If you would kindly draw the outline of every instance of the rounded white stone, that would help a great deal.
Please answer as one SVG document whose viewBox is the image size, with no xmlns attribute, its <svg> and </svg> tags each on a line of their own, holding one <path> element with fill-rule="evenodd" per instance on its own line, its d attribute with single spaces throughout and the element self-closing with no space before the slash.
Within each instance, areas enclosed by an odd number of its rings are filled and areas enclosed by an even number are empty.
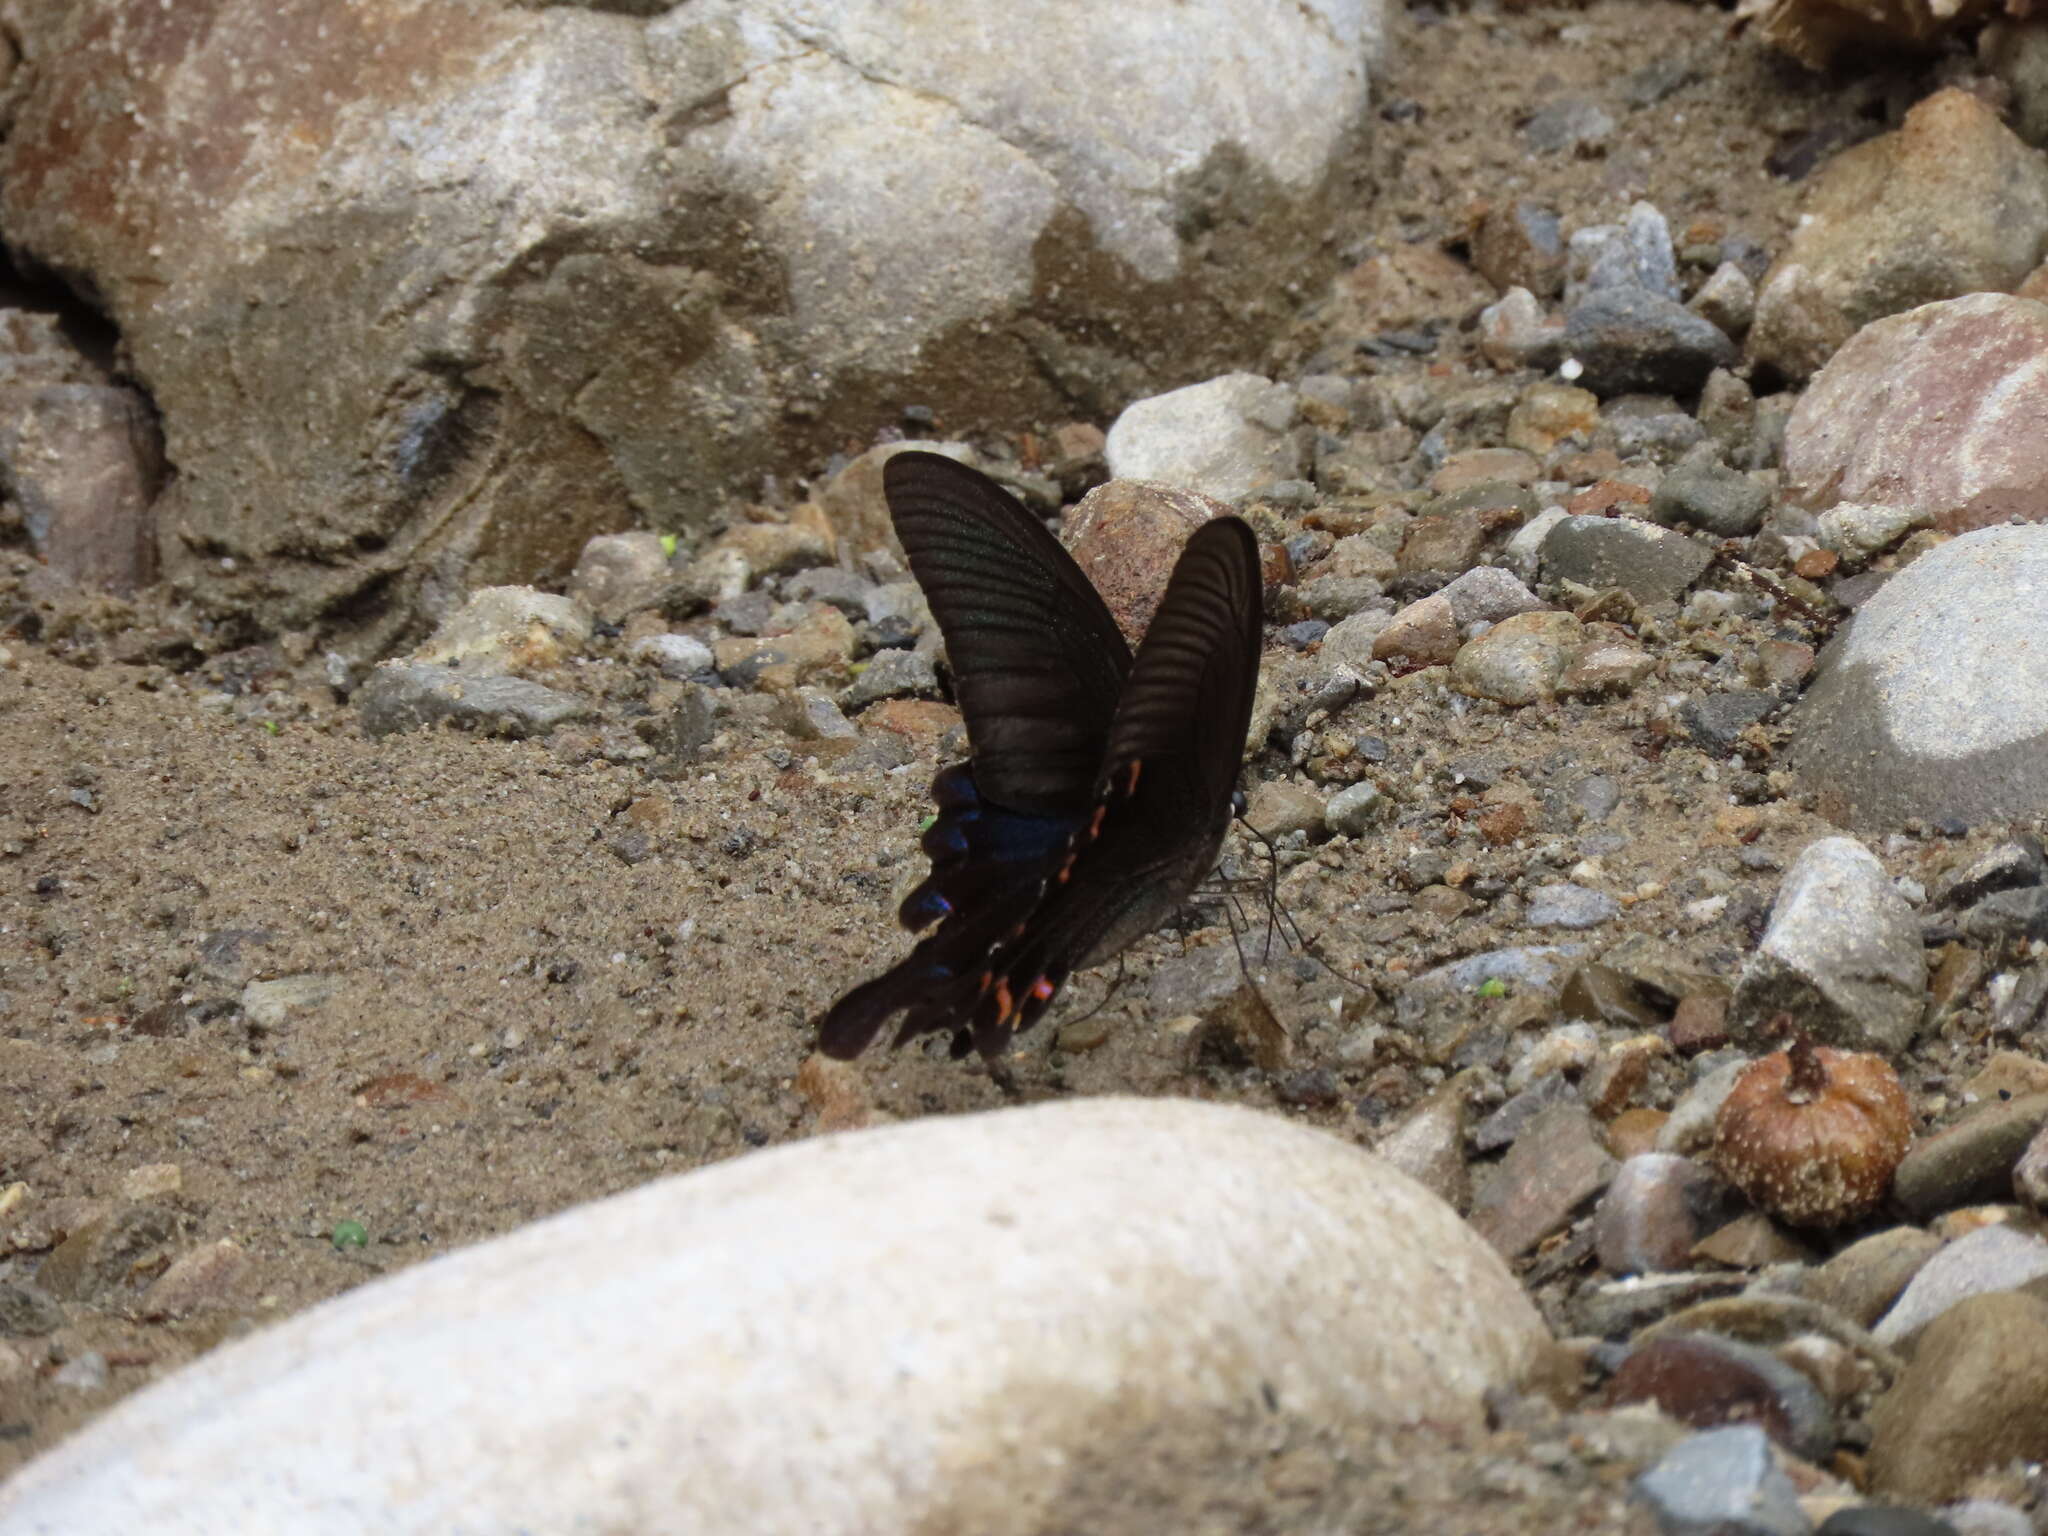
<svg viewBox="0 0 2048 1536">
<path fill-rule="evenodd" d="M 375 1282 L 210 1356 L 131 1398 L 0 1488 L 0 1532 L 337 1533 L 572 1531 L 807 1533 L 931 1529 L 1028 1530 L 1061 1479 L 1186 1476 L 1174 1446 L 1268 1447 L 1286 1426 L 1477 1419 L 1483 1389 L 1520 1378 L 1547 1338 L 1536 1312 L 1499 1259 L 1437 1198 L 1368 1153 L 1275 1116 L 1187 1101 L 1099 1099 L 924 1121 L 804 1141 L 660 1182 Z"/>
<path fill-rule="evenodd" d="M 2048 640 L 2039 621 L 2048 597 L 2048 527 L 2024 525 L 1987 528 L 1958 537 L 1923 555 L 1875 594 L 1854 616 L 1837 665 L 1871 667 L 1885 711 L 1885 724 L 1902 749 L 1923 756 L 1954 760 L 2048 732 Z"/>
</svg>

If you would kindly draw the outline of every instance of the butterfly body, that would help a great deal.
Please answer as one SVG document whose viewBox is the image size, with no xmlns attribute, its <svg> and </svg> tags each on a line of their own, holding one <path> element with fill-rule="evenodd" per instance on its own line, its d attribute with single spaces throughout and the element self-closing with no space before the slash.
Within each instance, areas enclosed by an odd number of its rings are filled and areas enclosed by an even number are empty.
<svg viewBox="0 0 2048 1536">
<path fill-rule="evenodd" d="M 970 761 L 943 769 L 932 785 L 938 812 L 921 840 L 932 870 L 899 908 L 904 926 L 928 934 L 900 964 L 843 996 L 821 1023 L 820 1046 L 829 1056 L 855 1056 L 898 1014 L 897 1044 L 927 1032 L 951 1031 L 956 1055 L 973 1048 L 993 1057 L 1046 1010 L 1071 970 L 1106 961 L 1169 917 L 1213 865 L 1227 829 L 1257 671 L 1261 624 L 1257 543 L 1239 518 L 1218 517 L 1192 535 L 1135 659 L 1085 575 L 1036 519 L 985 476 L 941 456 L 907 451 L 889 460 L 884 483 L 896 529 L 945 637 L 971 745 Z"/>
</svg>

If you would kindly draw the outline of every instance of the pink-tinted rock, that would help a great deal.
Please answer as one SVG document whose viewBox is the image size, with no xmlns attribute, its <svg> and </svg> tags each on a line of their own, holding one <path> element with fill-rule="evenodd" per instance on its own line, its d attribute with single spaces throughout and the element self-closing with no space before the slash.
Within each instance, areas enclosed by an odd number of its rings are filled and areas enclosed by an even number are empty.
<svg viewBox="0 0 2048 1536">
<path fill-rule="evenodd" d="M 1506 1256 L 1515 1258 L 1567 1224 L 1576 1212 L 1604 1188 L 1616 1170 L 1587 1111 L 1575 1102 L 1563 1102 L 1544 1110 L 1519 1134 L 1507 1156 L 1477 1193 L 1471 1217 L 1473 1227 Z"/>
<path fill-rule="evenodd" d="M 1128 642 L 1135 648 L 1148 627 L 1181 550 L 1193 531 L 1211 518 L 1228 513 L 1229 508 L 1199 492 L 1137 480 L 1112 480 L 1090 492 L 1068 517 L 1065 532 L 1070 553 L 1103 597 Z"/>
<path fill-rule="evenodd" d="M 1482 447 L 1465 450 L 1450 456 L 1429 478 L 1429 489 L 1436 494 L 1449 494 L 1476 485 L 1499 481 L 1526 486 L 1539 477 L 1541 469 L 1533 455 L 1516 447 Z"/>
<path fill-rule="evenodd" d="M 1825 1399 L 1807 1377 L 1762 1348 L 1712 1334 L 1670 1333 L 1637 1345 L 1610 1380 L 1604 1398 L 1609 1406 L 1652 1401 L 1667 1414 L 1698 1429 L 1739 1422 L 1760 1422 L 1772 1439 L 1798 1455 L 1817 1460 L 1833 1448 L 1833 1420 Z"/>
<path fill-rule="evenodd" d="M 1436 593 L 1410 604 L 1396 613 L 1374 642 L 1372 652 L 1374 659 L 1399 660 L 1412 667 L 1448 664 L 1456 654 L 1460 641 L 1452 604 L 1442 593 Z"/>
<path fill-rule="evenodd" d="M 1914 509 L 1950 533 L 2011 521 L 2048 521 L 2048 305 L 2000 294 L 1980 293 L 1916 309 L 1866 326 L 1822 369 L 1791 414 L 1784 451 L 1786 499 L 1817 513 L 1843 501 Z"/>
<path fill-rule="evenodd" d="M 126 593 L 153 580 L 156 568 L 155 524 L 152 510 L 162 473 L 162 447 L 148 406 L 134 390 L 87 382 L 0 387 L 0 464 L 35 549 L 54 571 L 80 584 Z"/>
<path fill-rule="evenodd" d="M 250 1267 L 249 1254 L 233 1241 L 224 1239 L 181 1255 L 153 1282 L 139 1304 L 140 1315 L 150 1318 L 182 1317 L 199 1311 L 233 1309 L 243 1304 Z"/>
<path fill-rule="evenodd" d="M 1730 1198 L 1724 1186 L 1705 1167 L 1689 1158 L 1653 1151 L 1624 1161 L 1597 1208 L 1595 1222 L 1597 1250 L 1602 1267 L 1615 1276 L 1691 1269 L 1693 1247 L 1726 1216 Z"/>
<path fill-rule="evenodd" d="M 1794 378 L 1808 376 L 1864 324 L 1915 306 L 1977 292 L 2012 292 L 2040 262 L 2048 236 L 2048 162 L 2014 135 L 1982 101 L 1967 92 L 1948 88 L 1915 105 L 1899 130 L 1846 150 L 1823 167 L 1809 182 L 1802 219 L 1785 253 L 1762 284 L 1749 343 L 1751 356 Z"/>
<path fill-rule="evenodd" d="M 1465 264 L 1433 245 L 1395 244 L 1337 277 L 1333 288 L 1344 333 L 1368 334 L 1464 319 L 1492 301 L 1494 295 L 1490 284 Z"/>
</svg>

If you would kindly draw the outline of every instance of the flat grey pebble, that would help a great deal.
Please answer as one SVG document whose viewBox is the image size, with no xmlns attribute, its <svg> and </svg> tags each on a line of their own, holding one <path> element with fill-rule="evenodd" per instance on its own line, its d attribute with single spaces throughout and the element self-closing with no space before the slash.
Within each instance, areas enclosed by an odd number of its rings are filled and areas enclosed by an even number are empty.
<svg viewBox="0 0 2048 1536">
<path fill-rule="evenodd" d="M 1741 1425 L 1709 1430 L 1686 1438 L 1637 1479 L 1634 1490 L 1652 1508 L 1663 1536 L 1807 1536 L 1813 1527 L 1800 1508 L 1795 1487 L 1774 1461 L 1767 1435 L 1758 1425 Z"/>
<path fill-rule="evenodd" d="M 1533 927 L 1552 927 L 1576 930 L 1588 929 L 1612 920 L 1620 913 L 1619 904 L 1612 896 L 1569 882 L 1539 886 L 1529 893 L 1524 922 Z"/>
</svg>

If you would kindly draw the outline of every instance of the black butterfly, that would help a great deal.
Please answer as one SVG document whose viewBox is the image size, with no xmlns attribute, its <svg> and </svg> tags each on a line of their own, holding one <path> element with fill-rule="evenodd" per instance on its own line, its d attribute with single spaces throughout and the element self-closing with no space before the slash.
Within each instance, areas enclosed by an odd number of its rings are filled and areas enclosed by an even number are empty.
<svg viewBox="0 0 2048 1536">
<path fill-rule="evenodd" d="M 956 1057 L 974 1048 L 992 1059 L 1044 1013 L 1071 969 L 1102 963 L 1166 920 L 1213 866 L 1229 823 L 1258 670 L 1262 630 L 1260 557 L 1252 530 L 1237 516 L 1215 517 L 1189 538 L 1135 659 L 1096 589 L 1042 523 L 991 479 L 944 456 L 906 450 L 886 462 L 883 484 L 895 529 L 942 632 L 970 742 L 970 760 L 942 769 L 931 786 L 938 812 L 921 839 L 932 869 L 898 911 L 907 929 L 937 928 L 892 969 L 843 995 L 820 1023 L 820 1049 L 842 1060 L 859 1055 L 893 1016 L 905 1014 L 894 1043 L 951 1030 Z"/>
</svg>

